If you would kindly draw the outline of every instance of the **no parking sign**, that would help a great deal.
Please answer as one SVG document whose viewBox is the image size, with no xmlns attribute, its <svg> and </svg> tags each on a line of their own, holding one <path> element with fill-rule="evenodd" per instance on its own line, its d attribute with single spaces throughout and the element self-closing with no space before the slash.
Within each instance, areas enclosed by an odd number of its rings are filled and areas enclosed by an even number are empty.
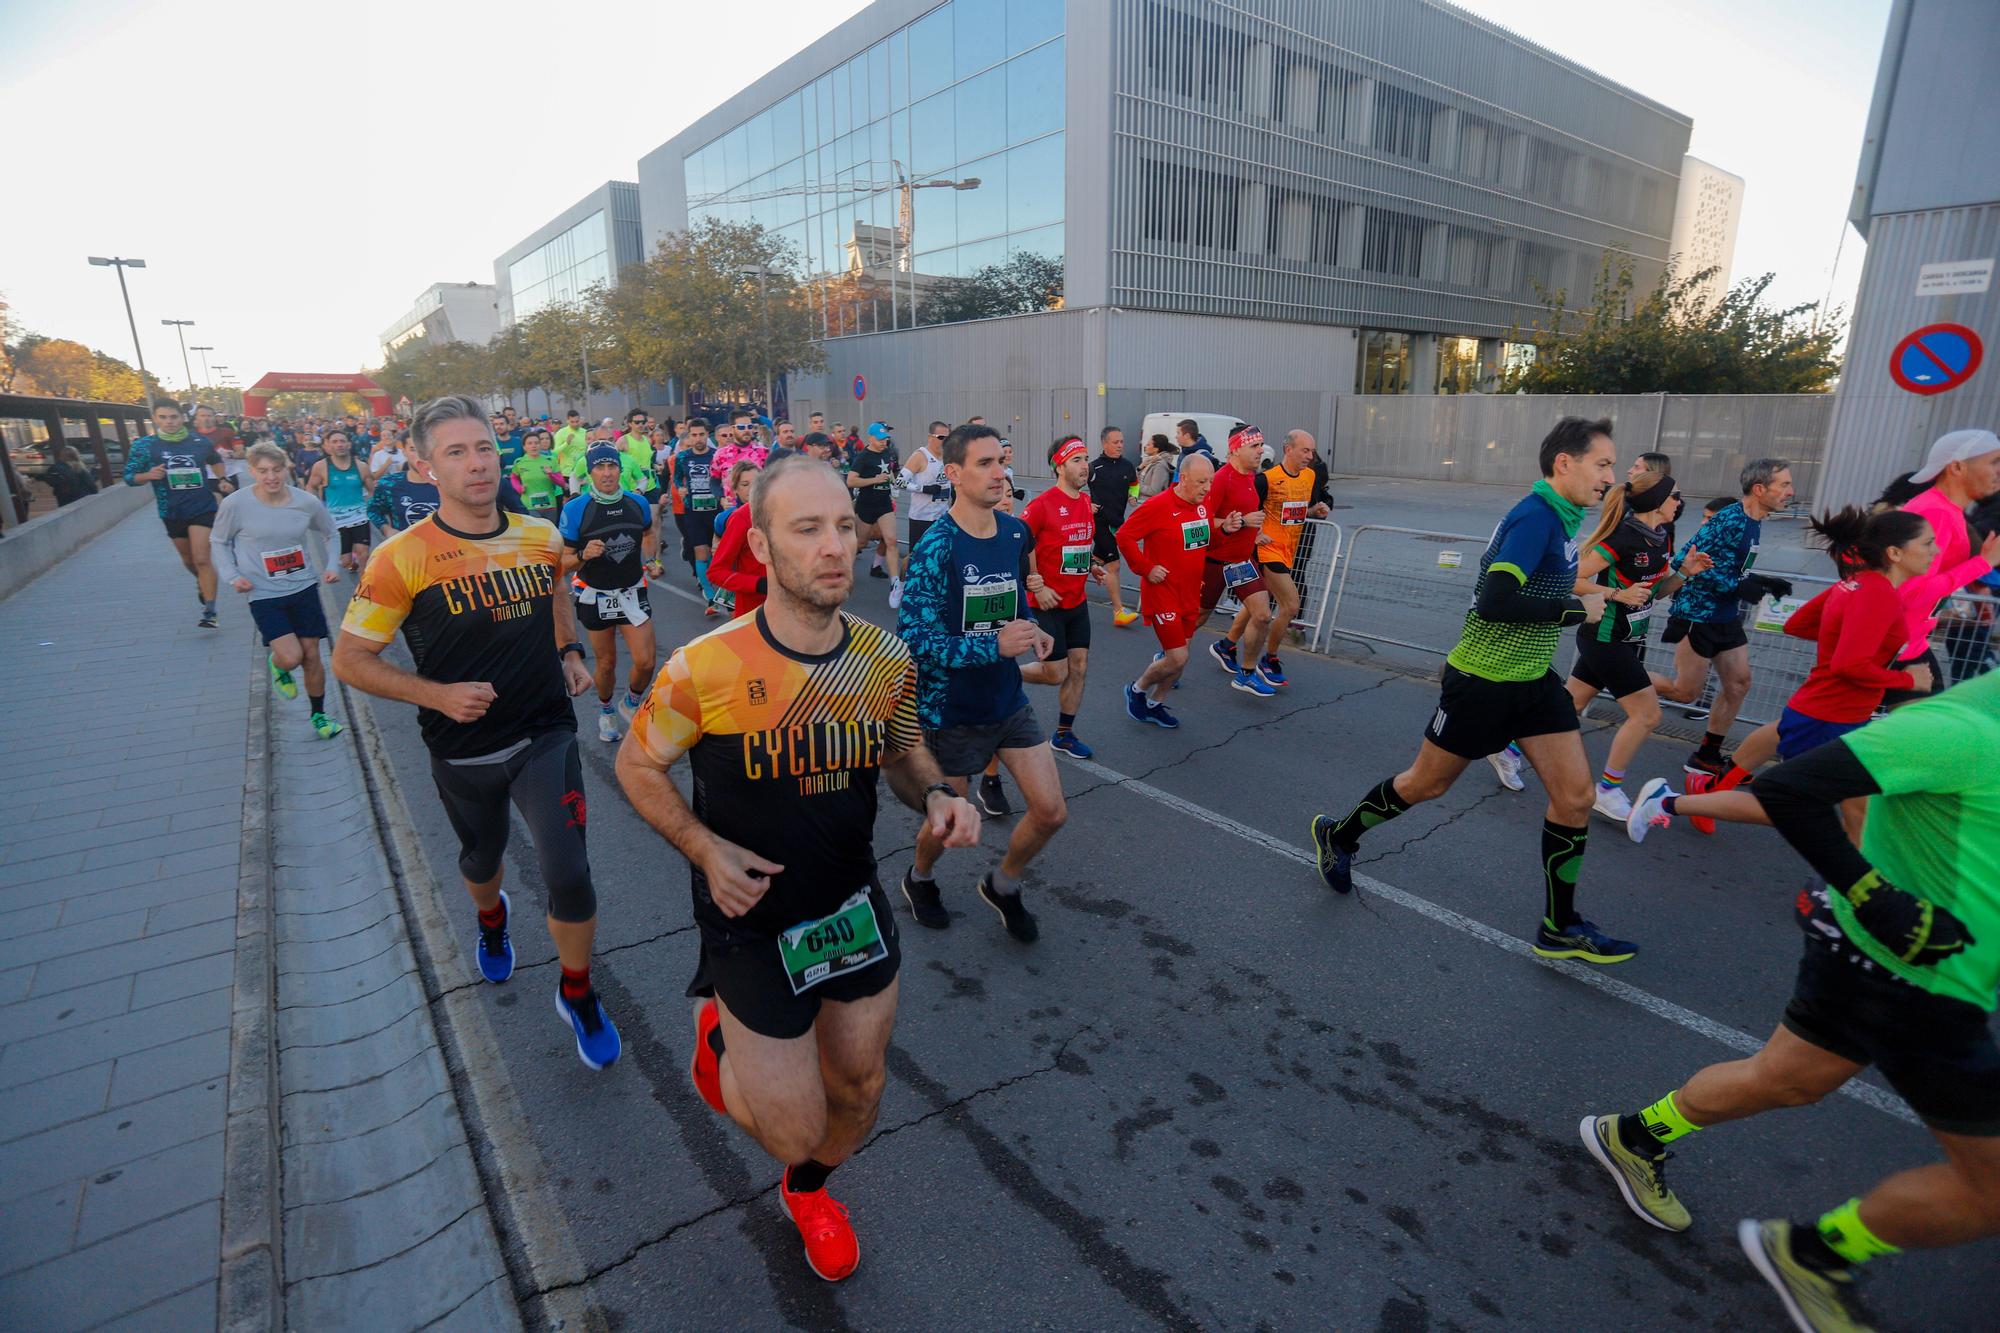
<svg viewBox="0 0 2000 1333">
<path fill-rule="evenodd" d="M 1983 345 L 1977 333 L 1965 326 L 1953 323 L 1937 323 L 1917 329 L 1901 340 L 1891 353 L 1889 368 L 1892 379 L 1903 389 L 1923 396 L 1949 391 L 1964 383 L 1979 369 L 1983 356 Z"/>
<path fill-rule="evenodd" d="M 857 402 L 865 401 L 867 390 L 867 384 L 864 376 L 856 374 L 853 381 L 853 391 Z"/>
</svg>

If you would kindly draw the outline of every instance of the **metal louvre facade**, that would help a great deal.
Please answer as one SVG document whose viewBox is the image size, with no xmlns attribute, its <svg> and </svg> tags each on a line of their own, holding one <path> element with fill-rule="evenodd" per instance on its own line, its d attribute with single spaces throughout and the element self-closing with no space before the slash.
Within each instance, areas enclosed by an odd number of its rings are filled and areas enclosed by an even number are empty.
<svg viewBox="0 0 2000 1333">
<path fill-rule="evenodd" d="M 1585 290 L 1605 249 L 1631 253 L 1640 284 L 1649 285 L 1664 264 L 1689 120 L 1481 20 L 1431 0 L 1112 0 L 1111 303 L 1127 307 L 1495 337 L 1531 322 L 1539 310 L 1535 288 Z"/>
</svg>

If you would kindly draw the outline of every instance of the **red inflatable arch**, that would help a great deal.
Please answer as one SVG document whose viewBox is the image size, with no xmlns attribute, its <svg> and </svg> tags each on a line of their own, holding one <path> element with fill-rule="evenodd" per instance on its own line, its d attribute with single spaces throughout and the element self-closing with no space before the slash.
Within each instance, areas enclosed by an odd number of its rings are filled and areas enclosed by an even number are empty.
<svg viewBox="0 0 2000 1333">
<path fill-rule="evenodd" d="M 382 418 L 394 415 L 394 406 L 389 395 L 372 379 L 359 373 L 331 374 L 271 372 L 264 375 L 252 386 L 243 391 L 244 415 L 259 418 L 266 416 L 268 400 L 273 394 L 290 391 L 314 393 L 354 393 L 365 397 L 373 414 Z"/>
</svg>

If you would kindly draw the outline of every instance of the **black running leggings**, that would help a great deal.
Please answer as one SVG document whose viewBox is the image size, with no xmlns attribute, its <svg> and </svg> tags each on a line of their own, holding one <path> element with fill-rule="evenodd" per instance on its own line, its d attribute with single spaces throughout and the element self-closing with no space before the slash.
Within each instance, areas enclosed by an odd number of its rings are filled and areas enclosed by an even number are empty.
<svg viewBox="0 0 2000 1333">
<path fill-rule="evenodd" d="M 583 923 L 595 918 L 596 904 L 585 847 L 586 810 L 579 749 L 573 732 L 551 731 L 536 735 L 525 749 L 506 760 L 488 764 L 454 765 L 433 757 L 432 768 L 437 789 L 460 845 L 459 867 L 466 881 L 488 883 L 499 873 L 509 834 L 509 801 L 519 810 L 535 847 L 548 898 L 548 916 L 563 923 Z"/>
</svg>

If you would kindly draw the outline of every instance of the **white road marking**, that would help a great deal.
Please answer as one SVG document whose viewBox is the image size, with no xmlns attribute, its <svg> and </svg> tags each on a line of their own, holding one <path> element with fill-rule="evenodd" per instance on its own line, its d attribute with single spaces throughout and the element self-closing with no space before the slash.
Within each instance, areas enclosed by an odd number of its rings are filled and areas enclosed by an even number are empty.
<svg viewBox="0 0 2000 1333">
<path fill-rule="evenodd" d="M 1746 1055 L 1762 1049 L 1765 1040 L 1723 1024 L 1607 974 L 1599 968 L 1566 960 L 1550 960 L 1534 954 L 1526 941 L 1358 871 L 1352 877 L 1360 889 L 1441 924 L 1564 975 L 1651 1014 Z M 1316 871 L 1315 857 L 1294 845 L 1168 792 L 1092 761 L 1075 761 L 1072 766 Z M 1919 1118 L 1895 1095 L 1856 1078 L 1839 1089 L 1841 1094 L 1908 1124 L 1921 1125 Z"/>
</svg>

